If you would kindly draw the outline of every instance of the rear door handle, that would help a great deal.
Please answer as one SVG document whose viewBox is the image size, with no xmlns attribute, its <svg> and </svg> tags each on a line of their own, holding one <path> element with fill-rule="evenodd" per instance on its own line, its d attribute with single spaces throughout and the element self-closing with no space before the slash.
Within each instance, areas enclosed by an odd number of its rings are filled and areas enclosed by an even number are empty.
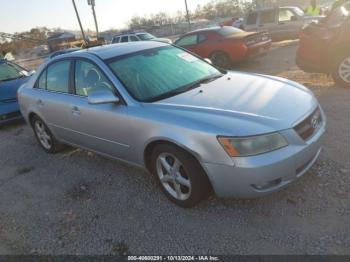
<svg viewBox="0 0 350 262">
<path fill-rule="evenodd" d="M 40 99 L 37 100 L 37 104 L 39 107 L 43 107 L 44 105 L 43 101 Z"/>
<path fill-rule="evenodd" d="M 72 111 L 71 111 L 73 115 L 77 116 L 81 116 L 79 115 L 81 114 L 79 108 L 76 106 L 75 105 L 72 109 Z"/>
</svg>

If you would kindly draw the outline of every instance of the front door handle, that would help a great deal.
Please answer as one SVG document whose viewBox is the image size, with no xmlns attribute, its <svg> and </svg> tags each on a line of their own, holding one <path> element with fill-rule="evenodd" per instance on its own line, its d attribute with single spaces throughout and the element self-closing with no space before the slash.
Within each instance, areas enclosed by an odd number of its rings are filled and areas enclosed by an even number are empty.
<svg viewBox="0 0 350 262">
<path fill-rule="evenodd" d="M 79 108 L 76 106 L 75 105 L 72 109 L 72 111 L 71 111 L 73 115 L 77 116 L 81 116 L 79 115 L 81 114 Z"/>
</svg>

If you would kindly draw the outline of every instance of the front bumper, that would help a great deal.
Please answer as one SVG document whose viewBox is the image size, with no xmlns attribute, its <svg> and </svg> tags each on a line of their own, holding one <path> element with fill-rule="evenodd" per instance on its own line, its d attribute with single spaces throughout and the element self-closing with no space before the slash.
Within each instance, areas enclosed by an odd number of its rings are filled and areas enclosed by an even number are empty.
<svg viewBox="0 0 350 262">
<path fill-rule="evenodd" d="M 22 119 L 22 115 L 21 115 L 18 103 L 3 103 L 1 104 L 0 105 L 0 125 L 3 125 L 11 123 Z"/>
<path fill-rule="evenodd" d="M 286 130 L 281 132 L 289 142 L 289 146 L 269 153 L 251 157 L 233 158 L 233 166 L 208 163 L 203 164 L 217 196 L 222 197 L 247 198 L 254 198 L 266 195 L 286 187 L 291 183 L 306 173 L 314 164 L 317 160 L 321 152 L 321 139 L 325 131 L 326 121 L 325 116 L 323 116 L 324 121 L 318 131 L 308 141 L 304 141 L 293 129 Z"/>
<path fill-rule="evenodd" d="M 296 62 L 297 66 L 302 70 L 305 72 L 312 73 L 328 73 L 329 69 L 325 67 L 323 63 L 314 63 L 311 61 L 307 60 L 303 58 L 298 54 L 297 53 Z"/>
</svg>

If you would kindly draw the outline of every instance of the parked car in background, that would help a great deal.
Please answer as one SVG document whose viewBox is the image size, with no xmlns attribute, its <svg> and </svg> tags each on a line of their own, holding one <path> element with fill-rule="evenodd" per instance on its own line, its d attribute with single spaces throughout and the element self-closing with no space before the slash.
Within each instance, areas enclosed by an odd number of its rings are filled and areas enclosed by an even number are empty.
<svg viewBox="0 0 350 262">
<path fill-rule="evenodd" d="M 266 54 L 271 45 L 271 39 L 268 33 L 264 32 L 259 33 L 253 32 L 248 32 L 229 26 L 224 26 L 222 27 L 215 27 L 197 30 L 188 33 L 180 37 L 175 43 L 175 45 L 182 47 L 202 57 L 211 59 L 212 63 L 221 68 L 228 68 L 233 63 L 237 63 L 257 56 Z"/>
<path fill-rule="evenodd" d="M 30 74 L 33 74 L 33 72 L 29 72 L 15 63 L 0 59 L 0 126 L 11 122 L 17 120 L 21 118 L 21 116 L 17 100 L 17 91 L 20 86 L 27 81 Z"/>
<path fill-rule="evenodd" d="M 235 17 L 231 19 L 223 22 L 221 25 L 224 26 L 231 26 L 241 29 L 243 29 L 243 25 L 244 19 L 242 18 L 237 18 Z"/>
<path fill-rule="evenodd" d="M 312 22 L 323 18 L 323 16 L 316 17 L 306 16 L 303 10 L 296 6 L 286 6 L 277 8 L 263 9 L 249 12 L 246 17 L 244 21 L 243 26 L 244 30 L 249 31 L 268 31 L 274 41 L 280 40 L 291 39 L 296 39 L 299 37 L 299 33 L 303 26 Z"/>
<path fill-rule="evenodd" d="M 297 65 L 303 70 L 307 72 L 312 72 L 332 74 L 333 77 L 336 83 L 344 87 L 350 88 L 350 1 L 334 10 L 321 22 L 317 23 L 313 23 L 303 29 L 300 35 L 300 42 L 297 54 Z"/>
<path fill-rule="evenodd" d="M 41 66 L 37 74 L 21 87 L 18 94 L 21 111 L 25 119 L 31 126 L 41 147 L 47 152 L 55 153 L 65 144 L 80 147 L 145 168 L 155 175 L 168 198 L 183 207 L 191 207 L 209 195 L 212 188 L 219 197 L 255 198 L 282 189 L 305 174 L 314 164 L 321 152 L 321 138 L 325 130 L 326 118 L 315 96 L 305 87 L 297 83 L 277 77 L 220 70 L 182 49 L 164 43 L 149 41 L 98 47 L 67 54 L 54 58 Z"/>
<path fill-rule="evenodd" d="M 113 44 L 118 43 L 130 42 L 143 41 L 157 41 L 171 44 L 172 42 L 172 40 L 167 38 L 158 38 L 151 34 L 146 32 L 130 32 L 126 33 L 122 33 L 114 36 L 111 43 Z"/>
</svg>

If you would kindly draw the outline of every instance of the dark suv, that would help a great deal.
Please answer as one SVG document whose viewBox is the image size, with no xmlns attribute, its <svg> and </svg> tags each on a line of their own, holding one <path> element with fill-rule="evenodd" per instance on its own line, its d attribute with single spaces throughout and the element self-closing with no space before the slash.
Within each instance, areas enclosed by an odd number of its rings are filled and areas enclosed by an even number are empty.
<svg viewBox="0 0 350 262">
<path fill-rule="evenodd" d="M 349 1 L 331 12 L 327 17 L 317 23 L 313 23 L 303 29 L 300 34 L 300 44 L 297 53 L 297 65 L 303 70 L 307 72 L 311 72 L 332 74 L 333 77 L 336 83 L 343 87 L 350 88 L 350 1 Z"/>
</svg>

